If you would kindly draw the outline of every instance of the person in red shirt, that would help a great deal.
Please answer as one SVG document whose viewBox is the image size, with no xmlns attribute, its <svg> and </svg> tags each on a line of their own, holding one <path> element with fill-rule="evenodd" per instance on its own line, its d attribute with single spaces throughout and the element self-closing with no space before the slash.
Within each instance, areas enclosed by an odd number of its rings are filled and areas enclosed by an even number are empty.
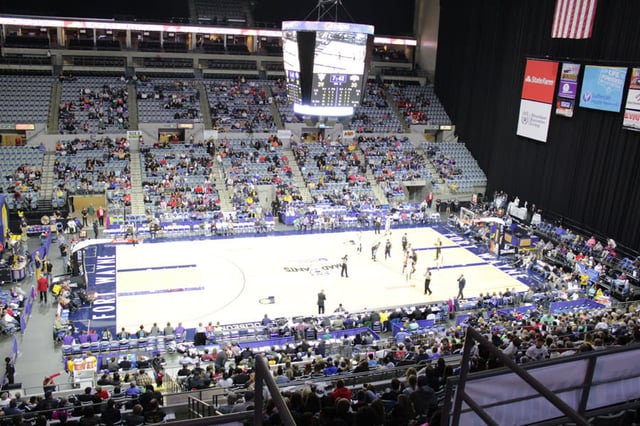
<svg viewBox="0 0 640 426">
<path fill-rule="evenodd" d="M 102 401 L 107 400 L 111 397 L 110 396 L 107 390 L 104 389 L 100 386 L 96 386 L 95 391 L 95 396 L 101 399 Z"/>
<path fill-rule="evenodd" d="M 61 374 L 62 373 L 58 372 L 49 376 L 45 376 L 43 382 L 43 389 L 46 394 L 47 390 L 52 391 L 56 389 L 56 385 L 53 379 L 61 375 Z"/>
<path fill-rule="evenodd" d="M 336 389 L 330 394 L 333 401 L 335 401 L 340 398 L 344 398 L 348 400 L 349 401 L 351 401 L 352 393 L 350 389 L 346 388 L 343 380 L 339 379 L 336 384 Z"/>
<path fill-rule="evenodd" d="M 40 297 L 40 303 L 44 302 L 45 304 L 47 303 L 47 299 L 48 285 L 49 285 L 48 280 L 45 275 L 42 275 L 37 281 L 37 287 Z"/>
</svg>

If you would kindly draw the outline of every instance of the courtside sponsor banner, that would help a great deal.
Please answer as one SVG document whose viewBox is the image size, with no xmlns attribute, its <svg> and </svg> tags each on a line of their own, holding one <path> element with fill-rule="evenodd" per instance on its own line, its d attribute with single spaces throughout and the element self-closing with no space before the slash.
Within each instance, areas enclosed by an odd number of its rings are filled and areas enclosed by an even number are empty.
<svg viewBox="0 0 640 426">
<path fill-rule="evenodd" d="M 536 101 L 548 103 L 553 103 L 553 97 L 555 89 L 555 85 L 557 74 L 558 62 L 541 60 L 527 59 L 525 73 L 521 98 Z"/>
<path fill-rule="evenodd" d="M 580 96 L 580 106 L 586 108 L 615 112 L 620 112 L 625 80 L 627 71 L 627 67 L 615 67 L 595 66 L 587 65 L 585 67 Z"/>
<path fill-rule="evenodd" d="M 581 68 L 581 64 L 567 63 L 563 63 L 562 65 L 558 88 L 556 104 L 556 114 L 567 117 L 572 117 L 574 112 L 575 103 L 575 99 L 577 95 L 578 80 L 578 76 Z"/>
<path fill-rule="evenodd" d="M 521 99 L 519 119 L 517 129 L 517 135 L 529 138 L 546 143 L 552 107 L 551 104 Z"/>
<path fill-rule="evenodd" d="M 562 71 L 560 77 L 560 81 L 559 85 L 558 96 L 571 99 L 575 99 L 577 92 L 578 75 L 580 71 L 581 66 L 580 64 L 566 63 L 562 63 Z"/>
<path fill-rule="evenodd" d="M 640 90 L 634 89 L 629 89 L 627 97 L 627 99 L 625 107 L 627 109 L 636 110 L 640 110 Z"/>
<path fill-rule="evenodd" d="M 632 130 L 636 130 L 636 131 L 640 130 L 640 111 L 627 110 L 624 114 L 623 123 L 623 127 Z"/>
<path fill-rule="evenodd" d="M 573 117 L 575 106 L 575 100 L 571 99 L 562 98 L 558 98 L 556 102 L 556 115 L 558 115 L 570 118 Z"/>
<path fill-rule="evenodd" d="M 625 108 L 625 111 L 623 121 L 623 127 L 632 130 L 640 130 L 640 68 L 632 68 L 631 75 Z"/>
</svg>

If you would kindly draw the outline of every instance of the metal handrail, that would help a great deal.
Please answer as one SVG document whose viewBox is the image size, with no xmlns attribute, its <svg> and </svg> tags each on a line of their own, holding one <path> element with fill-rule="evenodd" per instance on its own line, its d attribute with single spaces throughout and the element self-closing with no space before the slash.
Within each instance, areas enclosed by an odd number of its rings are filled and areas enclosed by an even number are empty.
<svg viewBox="0 0 640 426">
<path fill-rule="evenodd" d="M 465 391 L 465 386 L 468 375 L 470 371 L 470 363 L 471 351 L 474 346 L 474 342 L 478 342 L 481 345 L 512 371 L 525 381 L 526 383 L 537 391 L 567 417 L 578 425 L 588 426 L 588 422 L 583 416 L 566 403 L 534 377 L 526 370 L 517 364 L 509 357 L 505 355 L 479 332 L 471 327 L 468 327 L 466 333 L 459 382 L 455 394 L 453 409 L 451 418 L 453 426 L 458 426 L 460 422 L 460 417 L 463 401 L 488 424 L 492 425 L 496 425 L 489 414 L 480 406 L 473 401 Z"/>
</svg>

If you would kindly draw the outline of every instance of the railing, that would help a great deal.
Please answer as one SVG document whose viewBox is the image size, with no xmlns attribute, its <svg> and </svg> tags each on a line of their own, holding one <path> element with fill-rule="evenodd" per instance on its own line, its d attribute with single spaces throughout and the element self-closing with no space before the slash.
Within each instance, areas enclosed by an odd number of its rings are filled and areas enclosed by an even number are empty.
<svg viewBox="0 0 640 426">
<path fill-rule="evenodd" d="M 224 415 L 216 415 L 194 419 L 172 422 L 170 423 L 181 426 L 201 426 L 208 425 L 227 424 L 236 421 L 241 421 L 253 418 L 253 426 L 259 426 L 263 424 L 264 401 L 263 396 L 263 385 L 267 387 L 280 416 L 281 424 L 288 426 L 295 426 L 296 424 L 288 408 L 272 375 L 266 359 L 257 354 L 255 361 L 255 375 L 256 379 L 254 393 L 255 397 L 254 404 L 254 410 Z M 207 406 L 212 406 L 192 397 L 194 405 L 202 405 L 196 409 L 208 410 Z"/>
<path fill-rule="evenodd" d="M 460 376 L 448 378 L 441 426 L 464 424 L 480 419 L 489 425 L 506 424 L 524 424 L 551 425 L 571 421 L 578 425 L 588 425 L 587 418 L 636 406 L 640 393 L 637 382 L 640 377 L 640 366 L 635 362 L 640 346 L 628 345 L 603 351 L 587 352 L 577 355 L 519 365 L 470 326 L 466 333 Z M 507 368 L 491 370 L 470 374 L 471 350 L 477 342 Z"/>
<path fill-rule="evenodd" d="M 200 418 L 213 416 L 215 412 L 213 405 L 194 397 L 189 396 L 187 400 L 187 404 L 188 412 L 190 418 Z"/>
</svg>

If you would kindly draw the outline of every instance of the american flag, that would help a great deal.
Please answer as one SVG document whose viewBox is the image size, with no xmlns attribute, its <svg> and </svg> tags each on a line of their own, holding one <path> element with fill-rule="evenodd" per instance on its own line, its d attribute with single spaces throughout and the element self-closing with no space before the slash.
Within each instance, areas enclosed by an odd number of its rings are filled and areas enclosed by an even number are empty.
<svg viewBox="0 0 640 426">
<path fill-rule="evenodd" d="M 552 32 L 552 38 L 586 39 L 591 37 L 597 4 L 597 0 L 556 0 Z"/>
</svg>

